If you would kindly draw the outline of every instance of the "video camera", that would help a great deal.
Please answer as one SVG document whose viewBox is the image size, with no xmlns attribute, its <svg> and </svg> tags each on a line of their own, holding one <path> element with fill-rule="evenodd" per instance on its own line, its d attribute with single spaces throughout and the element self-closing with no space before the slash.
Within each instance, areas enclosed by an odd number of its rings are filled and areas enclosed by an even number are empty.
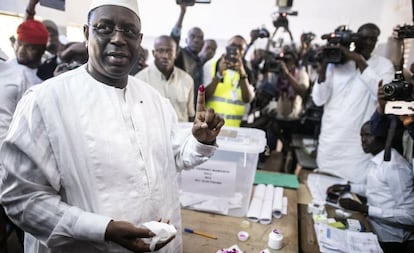
<svg viewBox="0 0 414 253">
<path fill-rule="evenodd" d="M 314 33 L 310 32 L 306 33 L 303 33 L 302 36 L 303 41 L 304 41 L 308 44 L 310 44 L 312 40 L 313 41 L 315 39 L 316 35 Z"/>
<path fill-rule="evenodd" d="M 359 36 L 357 33 L 353 33 L 352 30 L 347 29 L 346 26 L 340 26 L 335 32 L 327 34 L 322 35 L 321 38 L 327 40 L 327 46 L 323 49 L 322 54 L 323 59 L 327 62 L 336 64 L 337 63 L 344 63 L 344 57 L 342 53 L 341 49 L 333 45 L 341 45 L 347 47 L 349 47 L 352 42 L 356 42 L 359 38 Z"/>
<path fill-rule="evenodd" d="M 285 61 L 285 54 L 282 52 L 281 52 L 277 54 L 267 51 L 266 53 L 264 66 L 263 68 L 264 72 L 271 72 L 276 74 L 280 74 L 282 70 L 281 68 L 280 61 Z"/>
<path fill-rule="evenodd" d="M 405 26 L 401 26 L 394 30 L 397 34 L 397 38 L 400 39 L 410 38 L 414 38 L 414 25 L 403 25 Z"/>
<path fill-rule="evenodd" d="M 298 12 L 297 11 L 293 11 L 291 12 L 278 12 L 274 13 L 273 18 L 273 24 L 275 28 L 283 27 L 287 29 L 289 24 L 288 21 L 287 16 L 289 15 L 293 16 L 297 16 L 298 14 Z M 278 16 L 274 14 L 279 14 Z"/>
</svg>

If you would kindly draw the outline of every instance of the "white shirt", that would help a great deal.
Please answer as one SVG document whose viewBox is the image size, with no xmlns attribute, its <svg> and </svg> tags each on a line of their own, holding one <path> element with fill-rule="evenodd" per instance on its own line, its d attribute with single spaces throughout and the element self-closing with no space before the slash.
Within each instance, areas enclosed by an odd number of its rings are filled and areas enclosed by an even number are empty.
<svg viewBox="0 0 414 253">
<path fill-rule="evenodd" d="M 101 252 L 130 252 L 114 243 L 104 242 L 105 229 L 111 219 L 128 221 L 138 226 L 145 222 L 161 219 L 168 220 L 181 232 L 180 208 L 176 178 L 177 171 L 190 168 L 205 161 L 214 154 L 216 147 L 199 143 L 191 134 L 191 130 L 178 128 L 177 119 L 171 104 L 149 85 L 133 77 L 128 77 L 128 86 L 124 89 L 118 89 L 96 81 L 87 72 L 84 65 L 31 88 L 18 104 L 9 132 L 0 152 L 3 170 L 0 201 L 13 221 L 26 232 L 25 251 L 34 253 L 55 252 L 63 253 L 68 252 L 86 253 Z M 181 233 L 160 252 L 182 252 Z"/>
<path fill-rule="evenodd" d="M 30 68 L 24 65 L 18 63 L 16 58 L 14 58 L 7 61 L 8 64 L 17 71 L 23 71 L 25 77 L 31 85 L 38 84 L 42 82 L 44 81 L 38 77 L 37 74 L 38 69 L 36 68 Z"/>
<path fill-rule="evenodd" d="M 409 240 L 414 240 L 414 233 L 412 229 L 414 225 L 414 179 L 412 170 L 410 165 L 396 150 L 392 149 L 391 156 L 391 160 L 388 162 L 383 161 L 384 150 L 371 159 L 365 184 L 351 184 L 351 191 L 358 193 L 367 197 L 367 203 L 369 207 L 369 218 L 370 224 L 381 242 L 403 242 Z M 411 232 L 409 227 L 411 225 Z"/>
<path fill-rule="evenodd" d="M 191 76 L 187 73 L 179 68 L 175 67 L 168 81 L 163 74 L 159 70 L 153 62 L 152 64 L 142 70 L 135 75 L 137 78 L 149 84 L 161 93 L 164 97 L 168 98 L 176 112 L 180 122 L 188 122 L 189 117 L 193 117 L 195 115 L 194 100 L 194 82 Z"/>
<path fill-rule="evenodd" d="M 360 70 L 356 68 L 354 61 L 349 61 L 344 64 L 329 64 L 326 73 L 326 81 L 322 83 L 317 83 L 313 86 L 312 95 L 314 101 L 317 106 L 324 106 L 324 110 L 322 118 L 317 155 L 317 163 L 320 170 L 342 177 L 350 181 L 357 182 L 363 182 L 365 178 L 365 171 L 360 168 L 366 168 L 368 162 L 371 157 L 362 150 L 360 135 L 360 130 L 363 123 L 369 120 L 375 109 L 377 97 L 377 93 L 379 81 L 382 79 L 384 84 L 390 82 L 394 76 L 394 71 L 392 63 L 384 57 L 373 55 L 367 60 L 368 65 L 361 75 Z"/>
<path fill-rule="evenodd" d="M 18 102 L 20 100 L 24 93 L 31 85 L 25 78 L 23 72 L 11 67 L 6 63 L 0 60 L 0 146 L 5 138 L 14 112 Z"/>
</svg>

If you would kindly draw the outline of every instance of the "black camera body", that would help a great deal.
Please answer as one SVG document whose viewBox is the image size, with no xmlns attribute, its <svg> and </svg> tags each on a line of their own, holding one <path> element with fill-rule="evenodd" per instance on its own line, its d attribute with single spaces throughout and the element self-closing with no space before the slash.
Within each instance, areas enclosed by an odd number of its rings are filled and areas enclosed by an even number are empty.
<svg viewBox="0 0 414 253">
<path fill-rule="evenodd" d="M 354 33 L 350 30 L 344 30 L 340 31 L 336 31 L 332 33 L 322 35 L 321 38 L 327 40 L 327 46 L 323 49 L 322 56 L 325 61 L 329 63 L 343 63 L 344 61 L 344 57 L 340 48 L 333 46 L 334 45 L 339 45 L 337 44 L 347 47 L 349 47 L 352 42 L 356 42 L 359 38 L 359 35 L 356 33 Z"/>
<path fill-rule="evenodd" d="M 279 62 L 284 60 L 284 57 L 282 53 L 280 54 L 276 54 L 269 52 L 268 51 L 265 58 L 264 71 L 266 72 L 270 72 L 278 74 L 282 72 L 281 66 Z"/>
<path fill-rule="evenodd" d="M 392 82 L 387 84 L 383 85 L 384 98 L 389 101 L 405 101 L 409 102 L 413 100 L 412 95 L 412 91 L 413 89 L 412 84 L 404 80 L 404 77 L 401 71 L 397 71 L 394 78 Z"/>
<path fill-rule="evenodd" d="M 236 63 L 238 59 L 237 60 L 238 48 L 236 46 L 230 45 L 226 47 L 226 49 L 225 60 L 232 63 Z"/>
<path fill-rule="evenodd" d="M 307 32 L 309 33 L 304 33 L 303 35 L 303 39 L 306 43 L 310 44 L 309 43 L 315 39 L 315 34 L 311 32 Z"/>
<path fill-rule="evenodd" d="M 405 26 L 400 26 L 399 29 L 396 29 L 398 39 L 413 38 L 414 38 L 414 25 L 403 25 Z"/>
<path fill-rule="evenodd" d="M 289 15 L 293 16 L 297 16 L 298 14 L 298 12 L 297 11 L 293 11 L 291 12 L 279 12 L 279 15 L 273 20 L 273 24 L 275 28 L 284 27 L 284 28 L 288 28 L 289 23 L 287 17 Z"/>
<path fill-rule="evenodd" d="M 179 5 L 189 6 L 193 6 L 196 3 L 211 3 L 211 0 L 176 0 L 176 3 Z"/>
</svg>

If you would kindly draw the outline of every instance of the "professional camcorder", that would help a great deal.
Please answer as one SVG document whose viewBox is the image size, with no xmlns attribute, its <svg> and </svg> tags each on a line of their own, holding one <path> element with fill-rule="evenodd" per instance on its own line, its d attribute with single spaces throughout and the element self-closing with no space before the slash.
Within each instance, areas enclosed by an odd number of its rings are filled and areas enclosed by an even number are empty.
<svg viewBox="0 0 414 253">
<path fill-rule="evenodd" d="M 273 18 L 274 16 L 273 24 L 275 28 L 284 27 L 284 28 L 288 28 L 288 24 L 289 24 L 287 17 L 289 15 L 293 16 L 297 16 L 298 14 L 298 12 L 297 11 L 293 11 L 291 12 L 278 12 L 274 13 Z M 276 14 L 280 14 L 278 16 L 274 15 Z"/>
<path fill-rule="evenodd" d="M 414 25 L 403 25 L 405 26 L 401 26 L 394 30 L 397 34 L 397 38 L 400 39 L 410 38 L 414 38 Z"/>
<path fill-rule="evenodd" d="M 282 71 L 281 66 L 279 62 L 284 60 L 284 55 L 282 52 L 278 54 L 273 53 L 268 51 L 267 53 L 266 51 L 265 62 L 263 69 L 266 72 L 270 72 L 278 74 Z"/>
<path fill-rule="evenodd" d="M 384 85 L 383 86 L 384 97 L 387 101 L 385 108 L 385 114 L 404 115 L 409 115 L 414 113 L 414 100 L 412 96 L 413 87 L 412 83 L 405 81 L 403 76 L 402 71 L 396 71 L 395 76 L 392 82 Z"/>
<path fill-rule="evenodd" d="M 302 37 L 305 42 L 309 44 L 315 39 L 315 34 L 311 32 L 307 32 L 309 33 L 303 33 Z"/>
<path fill-rule="evenodd" d="M 327 40 L 327 46 L 323 49 L 322 56 L 325 61 L 329 63 L 344 63 L 344 57 L 340 48 L 334 45 L 341 45 L 345 47 L 349 47 L 352 42 L 356 42 L 359 38 L 359 35 L 346 28 L 345 26 L 340 26 L 335 32 L 327 34 L 322 35 L 321 38 Z"/>
</svg>

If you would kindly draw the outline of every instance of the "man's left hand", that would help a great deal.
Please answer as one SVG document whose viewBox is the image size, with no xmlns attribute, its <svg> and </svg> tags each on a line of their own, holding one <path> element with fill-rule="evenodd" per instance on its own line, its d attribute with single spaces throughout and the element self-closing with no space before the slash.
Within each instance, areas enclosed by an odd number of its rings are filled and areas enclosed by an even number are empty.
<svg viewBox="0 0 414 253">
<path fill-rule="evenodd" d="M 198 141 L 202 143 L 211 145 L 215 143 L 217 135 L 219 134 L 220 130 L 224 124 L 224 119 L 216 113 L 215 113 L 213 109 L 205 107 L 205 89 L 203 85 L 199 85 L 196 110 L 196 114 L 192 130 L 193 135 Z"/>
<path fill-rule="evenodd" d="M 354 200 L 347 198 L 343 198 L 339 200 L 339 205 L 344 208 L 348 210 L 360 212 L 364 214 L 368 214 L 368 206 L 360 203 Z"/>
</svg>

